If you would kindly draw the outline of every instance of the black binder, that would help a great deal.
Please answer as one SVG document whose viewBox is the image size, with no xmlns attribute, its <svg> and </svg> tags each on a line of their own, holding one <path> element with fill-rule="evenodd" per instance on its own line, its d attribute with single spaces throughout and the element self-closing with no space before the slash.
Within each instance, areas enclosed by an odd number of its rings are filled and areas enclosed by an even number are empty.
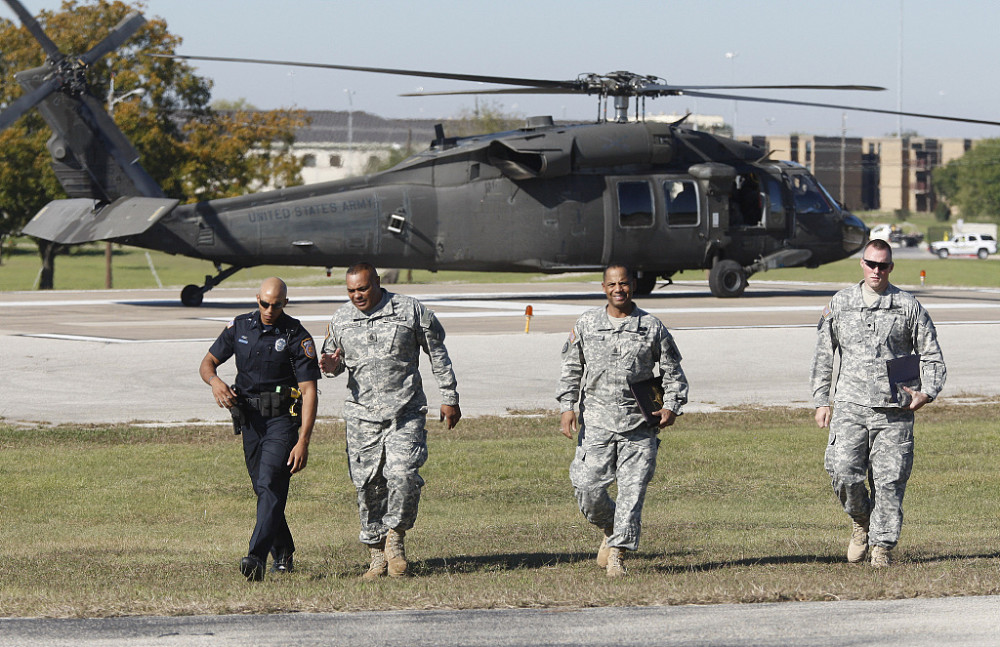
<svg viewBox="0 0 1000 647">
<path fill-rule="evenodd" d="M 920 387 L 920 356 L 916 354 L 886 360 L 887 370 L 892 402 L 899 403 L 899 392 L 902 386 L 908 386 L 918 391 Z M 905 394 L 908 400 L 909 394 Z"/>
<path fill-rule="evenodd" d="M 659 426 L 660 422 L 660 417 L 652 412 L 659 411 L 663 408 L 663 398 L 664 394 L 661 377 L 654 377 L 643 381 L 629 384 L 630 388 L 645 419 L 648 424 Z"/>
</svg>

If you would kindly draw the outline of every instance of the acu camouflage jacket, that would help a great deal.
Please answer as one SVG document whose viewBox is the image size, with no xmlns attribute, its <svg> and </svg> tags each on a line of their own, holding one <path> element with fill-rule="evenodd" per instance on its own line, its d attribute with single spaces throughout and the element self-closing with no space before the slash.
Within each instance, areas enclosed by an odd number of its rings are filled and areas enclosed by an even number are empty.
<svg viewBox="0 0 1000 647">
<path fill-rule="evenodd" d="M 861 282 L 838 292 L 824 310 L 818 325 L 818 338 L 813 360 L 811 377 L 814 407 L 830 406 L 835 352 L 840 351 L 841 363 L 834 396 L 834 402 L 847 402 L 875 408 L 908 406 L 909 396 L 903 391 L 898 402 L 892 402 L 886 360 L 916 353 L 920 355 L 920 386 L 915 389 L 935 398 L 945 385 L 946 369 L 933 322 L 924 307 L 910 294 L 890 284 L 879 300 L 869 308 L 864 305 Z"/>
<path fill-rule="evenodd" d="M 343 362 L 334 377 L 347 369 L 350 398 L 345 402 L 344 415 L 371 421 L 391 420 L 404 412 L 426 408 L 427 402 L 419 370 L 419 358 L 421 349 L 428 354 L 440 391 L 442 404 L 457 405 L 459 401 L 456 380 L 444 341 L 445 331 L 432 311 L 415 299 L 383 290 L 383 298 L 372 312 L 366 314 L 349 302 L 337 310 L 331 319 L 323 346 L 323 353 L 333 353 L 338 348 L 343 349 Z"/>
<path fill-rule="evenodd" d="M 628 384 L 654 378 L 657 367 L 662 375 L 664 407 L 679 415 L 688 395 L 688 383 L 681 367 L 681 356 L 670 333 L 658 319 L 636 306 L 620 328 L 612 324 L 604 306 L 587 311 L 578 320 L 562 350 L 562 370 L 557 398 L 563 412 L 572 410 L 579 399 L 581 423 L 624 434 L 646 424 Z"/>
</svg>

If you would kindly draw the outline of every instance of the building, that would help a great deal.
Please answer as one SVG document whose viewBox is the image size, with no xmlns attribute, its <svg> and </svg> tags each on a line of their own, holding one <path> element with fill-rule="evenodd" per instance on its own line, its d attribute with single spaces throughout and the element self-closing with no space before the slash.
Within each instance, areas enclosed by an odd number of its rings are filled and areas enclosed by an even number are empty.
<svg viewBox="0 0 1000 647">
<path fill-rule="evenodd" d="M 371 163 L 381 163 L 388 159 L 393 150 L 424 150 L 435 138 L 435 125 L 441 123 L 447 124 L 447 120 L 387 119 L 361 111 L 306 111 L 307 124 L 295 132 L 294 154 L 303 161 L 302 178 L 305 184 L 331 181 L 365 174 Z"/>
<path fill-rule="evenodd" d="M 864 138 L 862 146 L 865 152 L 865 166 L 863 178 L 867 200 L 863 208 L 902 212 L 933 212 L 937 205 L 937 197 L 933 189 L 932 173 L 934 169 L 962 156 L 972 145 L 972 140 L 955 138 L 938 139 L 921 137 L 905 137 L 901 138 Z"/>
</svg>

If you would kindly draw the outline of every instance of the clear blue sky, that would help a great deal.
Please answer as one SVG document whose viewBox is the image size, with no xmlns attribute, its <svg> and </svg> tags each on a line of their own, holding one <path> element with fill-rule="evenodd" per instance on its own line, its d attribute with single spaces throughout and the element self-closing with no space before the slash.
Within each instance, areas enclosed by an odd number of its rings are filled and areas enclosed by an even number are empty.
<svg viewBox="0 0 1000 647">
<path fill-rule="evenodd" d="M 245 57 L 506 76 L 568 80 L 582 73 L 622 70 L 658 76 L 673 84 L 722 84 L 847 83 L 885 86 L 882 93 L 789 91 L 765 96 L 895 109 L 899 100 L 900 24 L 902 28 L 902 108 L 907 111 L 937 113 L 1000 121 L 1000 63 L 991 52 L 1000 24 L 1000 3 L 990 0 L 824 0 L 719 0 L 677 1 L 507 0 L 503 2 L 432 0 L 147 0 L 145 15 L 166 18 L 171 32 L 183 38 L 178 54 Z M 473 88 L 470 83 L 351 72 L 196 62 L 199 73 L 214 80 L 213 98 L 245 99 L 261 108 L 348 109 L 348 89 L 353 108 L 388 117 L 450 117 L 473 105 L 473 97 L 402 98 L 395 95 L 416 90 L 439 91 Z M 647 102 L 647 112 L 699 112 L 736 120 L 740 134 L 781 134 L 793 132 L 840 135 L 843 111 L 741 103 L 734 116 L 734 102 L 680 97 Z M 550 114 L 559 119 L 593 120 L 597 113 L 596 98 L 584 96 L 506 95 L 498 99 L 506 110 L 528 115 Z M 1000 137 L 1000 128 L 904 118 L 902 128 L 937 137 Z M 850 112 L 846 121 L 848 136 L 880 136 L 897 130 L 897 117 Z M 31 13 L 60 6 L 57 0 L 21 0 Z M 7 5 L 0 3 L 0 16 L 14 18 Z"/>
</svg>

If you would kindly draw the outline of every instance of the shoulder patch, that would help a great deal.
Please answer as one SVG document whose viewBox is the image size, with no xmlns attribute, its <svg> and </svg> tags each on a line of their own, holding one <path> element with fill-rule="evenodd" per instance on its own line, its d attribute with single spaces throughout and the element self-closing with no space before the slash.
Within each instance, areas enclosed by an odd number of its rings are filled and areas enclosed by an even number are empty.
<svg viewBox="0 0 1000 647">
<path fill-rule="evenodd" d="M 307 337 L 301 341 L 301 346 L 306 357 L 311 359 L 316 358 L 316 351 L 314 343 L 312 337 Z"/>
<path fill-rule="evenodd" d="M 229 321 L 226 327 L 228 329 L 233 327 L 235 323 L 235 319 L 233 319 Z"/>
</svg>

